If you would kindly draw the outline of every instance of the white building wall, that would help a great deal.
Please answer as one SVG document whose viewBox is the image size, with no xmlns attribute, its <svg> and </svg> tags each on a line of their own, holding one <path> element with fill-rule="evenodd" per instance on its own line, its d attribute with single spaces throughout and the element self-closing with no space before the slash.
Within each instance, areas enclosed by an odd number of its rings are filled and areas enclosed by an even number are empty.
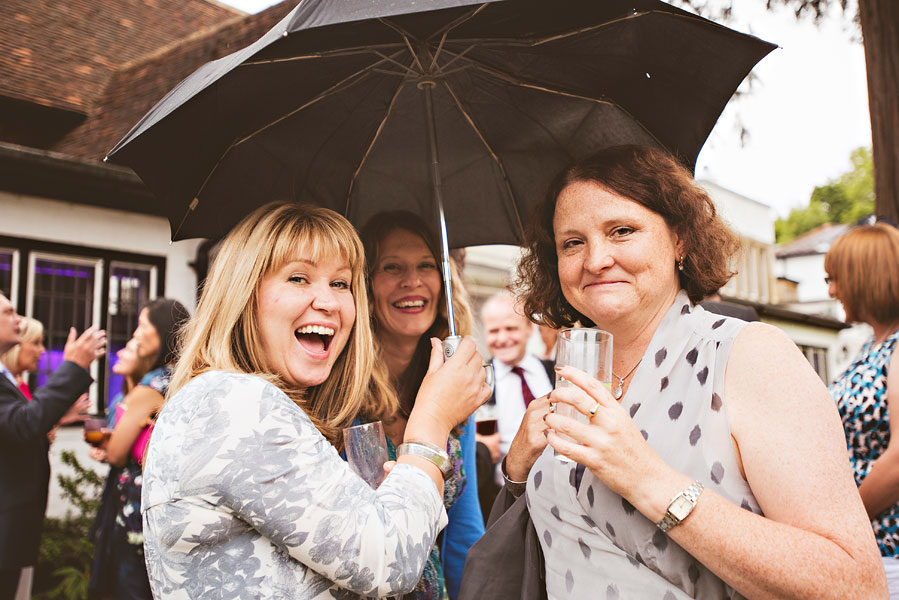
<svg viewBox="0 0 899 600">
<path fill-rule="evenodd" d="M 166 257 L 165 296 L 180 301 L 193 312 L 196 302 L 196 274 L 187 264 L 195 259 L 196 249 L 202 240 L 188 240 L 170 243 L 169 222 L 164 218 L 29 196 L 0 192 L 0 234 L 89 247 L 161 256 Z"/>
</svg>

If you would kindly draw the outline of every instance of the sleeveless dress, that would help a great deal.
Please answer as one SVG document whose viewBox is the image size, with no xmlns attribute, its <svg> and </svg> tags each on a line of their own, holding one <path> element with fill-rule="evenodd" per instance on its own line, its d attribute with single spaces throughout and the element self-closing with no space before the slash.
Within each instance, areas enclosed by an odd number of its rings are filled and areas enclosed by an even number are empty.
<svg viewBox="0 0 899 600">
<path fill-rule="evenodd" d="M 831 385 L 829 390 L 836 403 L 843 423 L 853 473 L 858 486 L 867 477 L 874 463 L 886 450 L 890 442 L 890 418 L 887 400 L 886 380 L 888 367 L 899 337 L 898 330 L 880 344 L 875 344 L 873 338 L 867 341 L 853 362 Z M 874 517 L 872 524 L 882 557 L 899 557 L 899 502 Z"/>
<path fill-rule="evenodd" d="M 549 446 L 530 471 L 526 491 L 530 513 L 545 555 L 547 593 L 549 598 L 568 598 L 661 600 L 741 598 L 739 594 L 687 553 L 622 497 L 614 493 L 583 467 L 557 459 Z M 745 479 L 741 476 L 730 435 L 723 397 L 724 372 L 733 341 L 746 322 L 713 314 L 690 302 L 685 292 L 680 291 L 654 335 L 622 402 L 650 446 L 674 469 L 693 478 L 737 505 L 761 515 L 760 509 Z"/>
</svg>

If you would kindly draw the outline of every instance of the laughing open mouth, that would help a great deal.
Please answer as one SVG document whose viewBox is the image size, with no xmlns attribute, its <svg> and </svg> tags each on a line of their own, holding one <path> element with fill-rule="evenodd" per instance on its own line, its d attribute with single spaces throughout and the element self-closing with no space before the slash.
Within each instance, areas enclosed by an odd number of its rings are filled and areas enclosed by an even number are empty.
<svg viewBox="0 0 899 600">
<path fill-rule="evenodd" d="M 335 334 L 335 330 L 329 327 L 317 325 L 308 325 L 295 330 L 295 336 L 300 343 L 309 350 L 318 353 L 327 352 Z"/>
</svg>

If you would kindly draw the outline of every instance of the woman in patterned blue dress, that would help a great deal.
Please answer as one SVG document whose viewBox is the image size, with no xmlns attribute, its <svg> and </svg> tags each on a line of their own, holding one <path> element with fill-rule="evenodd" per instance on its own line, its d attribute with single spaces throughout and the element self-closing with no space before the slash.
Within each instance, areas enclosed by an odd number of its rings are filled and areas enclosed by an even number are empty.
<svg viewBox="0 0 899 600">
<path fill-rule="evenodd" d="M 404 210 L 376 214 L 361 231 L 366 254 L 373 327 L 381 366 L 386 369 L 398 397 L 398 405 L 369 408 L 367 418 L 384 422 L 391 454 L 396 444 L 402 440 L 408 417 L 426 370 L 432 337 L 443 338 L 448 335 L 447 312 L 444 289 L 436 258 L 439 254 L 436 234 L 417 216 Z M 440 600 L 446 594 L 453 600 L 457 597 L 465 559 L 469 548 L 484 533 L 483 520 L 477 494 L 475 458 L 474 416 L 466 415 L 467 419 L 450 433 L 447 450 L 453 459 L 454 473 L 447 480 L 444 493 L 444 504 L 448 512 L 449 522 L 438 545 L 433 548 L 422 578 L 410 596 L 411 600 Z M 467 294 L 453 262 L 454 275 L 453 295 L 456 330 L 460 336 L 471 333 L 471 313 Z"/>
<path fill-rule="evenodd" d="M 849 366 L 830 386 L 830 391 L 837 404 L 843 422 L 853 473 L 879 545 L 890 588 L 891 598 L 899 598 L 899 444 L 891 444 L 892 433 L 899 436 L 899 419 L 891 419 L 888 389 L 899 390 L 899 359 L 894 351 L 899 337 L 899 230 L 884 223 L 853 228 L 834 242 L 825 259 L 830 295 L 842 303 L 848 322 L 866 322 L 873 330 L 873 334 Z"/>
<path fill-rule="evenodd" d="M 549 597 L 670 600 L 738 598 L 884 599 L 888 591 L 873 536 L 846 464 L 839 417 L 824 386 L 794 343 L 778 328 L 708 313 L 698 303 L 730 279 L 729 259 L 739 247 L 737 239 L 717 214 L 711 199 L 676 159 L 657 149 L 635 146 L 608 148 L 565 169 L 552 184 L 526 234 L 527 250 L 519 267 L 525 314 L 539 314 L 549 326 L 593 325 L 614 334 L 611 386 L 569 366 L 558 367 L 558 374 L 573 385 L 554 389 L 549 400 L 573 405 L 584 417 L 584 423 L 559 414 L 526 415 L 518 435 L 550 444 L 543 452 L 521 454 L 517 436 L 506 459 L 506 475 L 514 482 L 524 482 L 528 507 L 545 556 L 545 581 Z M 576 462 L 561 461 L 553 451 Z"/>
<path fill-rule="evenodd" d="M 442 500 L 448 455 L 443 451 L 451 428 L 488 396 L 479 355 L 470 337 L 460 344 L 459 352 L 444 362 L 439 341 L 433 342 L 429 365 L 402 441 L 414 453 L 403 453 L 377 490 L 371 489 L 340 457 L 343 435 L 370 396 L 384 397 L 388 382 L 373 375 L 374 356 L 361 243 L 349 221 L 331 210 L 293 203 L 271 203 L 252 212 L 225 238 L 213 263 L 196 312 L 186 328 L 167 401 L 156 422 L 145 462 L 143 492 L 144 544 L 153 596 L 168 599 L 221 598 L 340 599 L 395 596 L 410 592 L 419 579 L 436 536 L 447 520 Z"/>
</svg>

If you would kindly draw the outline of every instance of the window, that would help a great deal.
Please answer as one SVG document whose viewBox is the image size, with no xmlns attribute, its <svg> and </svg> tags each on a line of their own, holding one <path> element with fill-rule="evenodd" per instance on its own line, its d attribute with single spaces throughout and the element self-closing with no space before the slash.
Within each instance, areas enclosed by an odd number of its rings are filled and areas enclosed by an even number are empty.
<svg viewBox="0 0 899 600">
<path fill-rule="evenodd" d="M 20 313 L 40 320 L 44 326 L 46 352 L 40 359 L 37 372 L 30 375 L 29 382 L 32 389 L 45 383 L 50 374 L 63 361 L 63 349 L 71 326 L 80 332 L 93 323 L 107 329 L 107 356 L 93 363 L 91 375 L 97 383 L 92 389 L 94 411 L 102 412 L 108 400 L 121 390 L 121 379 L 110 372 L 115 362 L 115 354 L 130 338 L 136 326 L 139 307 L 164 292 L 165 258 L 161 257 L 18 238 L 0 236 L 0 287 L 9 297 Z"/>
<path fill-rule="evenodd" d="M 18 252 L 12 249 L 0 248 L 0 289 L 11 301 L 16 306 L 17 292 L 15 285 L 18 280 L 16 271 L 18 260 Z"/>
<path fill-rule="evenodd" d="M 827 369 L 827 349 L 820 347 L 800 345 L 798 346 L 808 360 L 813 368 L 825 383 L 829 383 L 829 379 Z"/>
<path fill-rule="evenodd" d="M 113 372 L 119 350 L 123 348 L 132 335 L 136 326 L 140 307 L 149 300 L 156 297 L 157 269 L 151 266 L 113 261 L 110 267 L 108 305 L 106 322 L 108 367 L 107 378 L 107 399 L 113 398 L 121 391 L 123 377 Z"/>
<path fill-rule="evenodd" d="M 67 256 L 34 252 L 29 255 L 27 303 L 26 313 L 42 322 L 44 329 L 44 344 L 47 350 L 40 360 L 37 371 L 32 375 L 32 387 L 45 385 L 49 375 L 63 363 L 63 350 L 72 326 L 79 332 L 94 324 L 99 324 L 99 302 L 100 290 L 98 284 L 102 277 L 102 261 Z M 97 380 L 96 362 L 92 367 L 91 375 Z"/>
</svg>

